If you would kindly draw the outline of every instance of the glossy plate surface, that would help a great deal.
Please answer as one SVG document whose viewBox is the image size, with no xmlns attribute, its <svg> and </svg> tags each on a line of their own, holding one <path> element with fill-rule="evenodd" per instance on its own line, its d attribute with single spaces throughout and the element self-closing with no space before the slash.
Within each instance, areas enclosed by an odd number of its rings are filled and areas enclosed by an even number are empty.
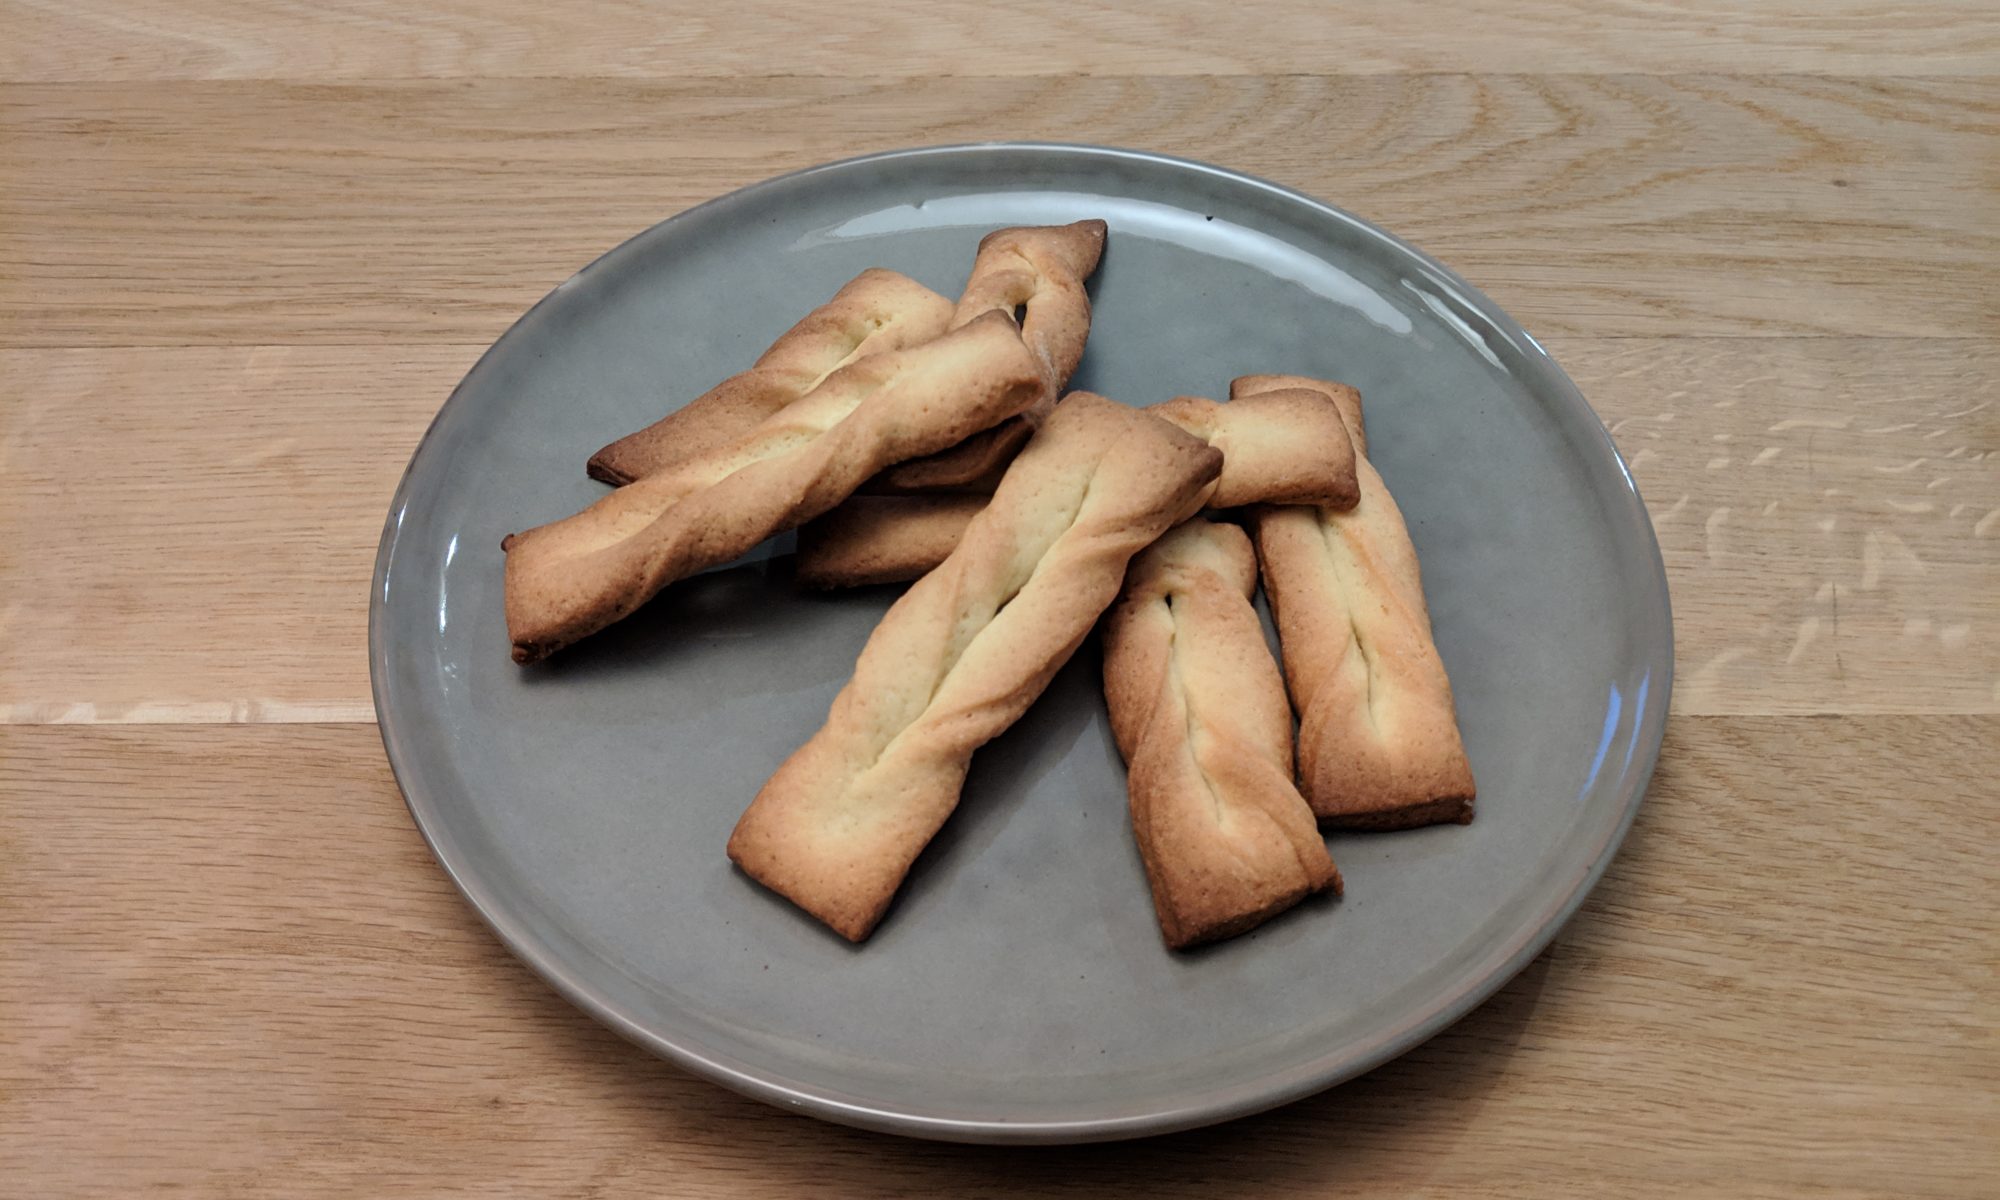
<svg viewBox="0 0 2000 1200">
<path fill-rule="evenodd" d="M 1389 235 L 1303 195 L 1205 165 L 1097 148 L 1006 144 L 908 151 L 834 164 L 755 185 L 657 225 L 578 273 L 523 317 L 473 369 L 436 418 L 392 504 L 372 593 L 371 660 L 384 743 L 415 818 L 456 883 L 507 943 L 566 996 L 641 1045 L 749 1094 L 839 1121 L 922 1136 L 991 1141 L 1074 1141 L 1164 1132 L 1254 1112 L 1347 1079 L 1421 1042 L 1485 998 L 1545 945 L 1604 869 L 1636 810 L 1660 743 L 1670 679 L 1671 627 L 1663 570 L 1649 520 L 1600 422 L 1537 343 L 1467 283 Z M 807 596 L 789 586 L 789 541 L 672 589 L 637 616 L 531 670 L 510 662 L 501 609 L 502 535 L 577 511 L 603 491 L 582 470 L 588 454 L 746 366 L 782 330 L 867 265 L 889 266 L 955 296 L 983 231 L 1093 216 L 1111 224 L 1088 352 L 1074 385 L 1142 405 L 1187 392 L 1220 397 L 1238 373 L 1289 372 L 1348 380 L 1365 395 L 1372 455 L 1408 518 L 1481 795 L 1473 825 L 1332 839 L 1348 898 L 1307 904 L 1252 935 L 1187 955 L 1163 950 L 1125 815 L 1123 775 L 1102 710 L 1094 639 L 1018 726 L 977 756 L 960 811 L 924 856 L 874 939 L 854 949 L 731 869 L 722 847 L 759 783 L 818 725 L 893 591 Z"/>
</svg>

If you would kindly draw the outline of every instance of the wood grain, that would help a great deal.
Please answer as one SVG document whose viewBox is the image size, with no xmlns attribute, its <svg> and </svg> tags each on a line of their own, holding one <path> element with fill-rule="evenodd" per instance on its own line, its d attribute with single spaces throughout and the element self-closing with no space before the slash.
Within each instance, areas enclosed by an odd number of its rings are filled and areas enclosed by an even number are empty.
<svg viewBox="0 0 2000 1200">
<path fill-rule="evenodd" d="M 405 347 L 389 360 L 373 347 L 298 347 L 0 351 L 0 598 L 0 715 L 17 722 L 369 720 L 365 594 L 388 497 L 423 428 L 480 347 Z M 1926 339 L 1565 339 L 1549 343 L 1616 434 L 1656 520 L 1676 605 L 1680 663 L 1674 710 L 1687 713 L 2000 712 L 2000 633 L 1991 602 L 2000 589 L 2000 342 Z"/>
<path fill-rule="evenodd" d="M 732 79 L 683 82 L 535 79 L 325 86 L 236 83 L 14 85 L 0 91 L 0 346 L 488 342 L 527 306 L 601 251 L 679 209 L 763 177 L 840 155 L 912 144 L 1020 137 L 1123 144 L 1202 157 L 1292 184 L 1382 222 L 1457 266 L 1539 334 L 1993 336 L 2000 326 L 1991 279 L 2000 265 L 2000 235 L 1991 218 L 2000 194 L 2000 91 L 1987 79 L 1892 80 L 1807 77 L 1397 75 L 1372 77 L 1061 78 L 1026 87 L 1001 79 Z"/>
<path fill-rule="evenodd" d="M 1693 713 L 2000 712 L 2000 630 L 1993 598 L 2000 593 L 2000 342 L 1930 343 L 1878 339 L 1761 341 L 1684 339 L 1551 342 L 1610 427 L 1648 504 L 1669 570 L 1677 636 L 1674 711 Z"/>
<path fill-rule="evenodd" d="M 372 720 L 365 645 L 367 598 L 374 551 L 395 483 L 433 413 L 480 350 L 461 346 L 405 353 L 386 363 L 377 351 L 269 347 L 244 349 L 7 352 L 0 364 L 0 697 L 10 719 L 131 721 Z"/>
<path fill-rule="evenodd" d="M 1362 1081 L 1262 1119 L 1172 1139 L 1061 1151 L 1005 1151 L 929 1145 L 841 1130 L 744 1100 L 647 1057 L 591 1023 L 511 960 L 455 896 L 402 810 L 371 726 L 0 728 L 0 1001 L 8 1030 L 0 1066 L 0 1174 L 14 1194 L 44 1199 L 185 1189 L 203 1195 L 730 1195 L 1149 1195 L 1652 1196 L 1665 1194 L 1969 1196 L 2000 1169 L 1991 1089 L 2000 1065 L 1987 957 L 1998 938 L 1990 777 L 2000 718 L 1675 719 L 1655 788 L 1623 855 L 1557 945 L 1497 998 L 1444 1036 Z"/>
<path fill-rule="evenodd" d="M 1904 7 L 1873 0 L 1674 0 L 1613 4 L 1576 0 L 1445 0 L 1424 4 L 1242 0 L 1220 21 L 1212 5 L 1186 0 L 1079 5 L 1056 0 L 1016 0 L 999 21 L 977 0 L 882 0 L 829 13 L 780 0 L 742 0 L 725 14 L 709 5 L 600 2 L 553 6 L 520 0 L 440 0 L 420 6 L 373 0 L 305 7 L 278 0 L 192 0 L 165 11 L 113 0 L 8 0 L 0 5 L 0 80 L 231 78 L 331 80 L 376 77 L 855 75 L 891 71 L 915 75 L 1060 76 L 1079 74 L 1323 74 L 1397 71 L 1919 73 L 1992 73 L 2000 63 L 2000 16 L 1978 0 L 1929 0 L 1919 21 Z"/>
<path fill-rule="evenodd" d="M 1989 1196 L 2000 1169 L 2000 1006 L 1993 994 L 2000 718 L 2000 224 L 2000 9 L 1987 0 L 1244 0 L 1240 3 L 892 0 L 856 5 L 388 0 L 0 0 L 0 1195 L 777 1195 Z M 1269 1116 L 1137 1145 L 1006 1152 L 911 1143 L 829 1127 L 741 1099 L 632 1050 L 538 984 L 472 917 L 423 848 L 389 780 L 368 704 L 364 592 L 388 494 L 431 414 L 472 361 L 522 310 L 602 250 L 679 209 L 780 171 L 874 149 L 990 138 L 1045 138 L 1161 149 L 1273 177 L 1379 221 L 1456 265 L 1545 339 L 1607 421 L 1650 505 L 1675 593 L 1679 676 L 1661 769 L 1627 848 L 1562 940 L 1492 1002 L 1430 1044 L 1351 1085 Z"/>
</svg>

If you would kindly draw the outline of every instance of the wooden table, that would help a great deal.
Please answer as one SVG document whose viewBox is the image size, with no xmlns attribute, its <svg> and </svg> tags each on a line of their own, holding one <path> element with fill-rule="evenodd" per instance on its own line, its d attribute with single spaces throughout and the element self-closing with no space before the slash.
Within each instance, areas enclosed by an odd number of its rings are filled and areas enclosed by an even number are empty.
<svg viewBox="0 0 2000 1200">
<path fill-rule="evenodd" d="M 0 1193 L 34 1198 L 178 1188 L 197 1195 L 1040 1194 L 1225 1195 L 1990 1195 L 2000 1174 L 1996 779 L 2000 763 L 2000 11 L 1987 0 L 1759 0 L 1157 3 L 569 4 L 490 0 L 300 5 L 271 0 L 0 0 L 0 1076 Z M 1649 501 L 1671 571 L 1682 656 L 1664 758 L 1639 824 L 1604 884 L 1556 945 L 1491 1003 L 1430 1045 L 1358 1082 L 1269 1116 L 1144 1144 L 1030 1152 L 916 1144 L 772 1111 L 642 1055 L 570 1008 L 507 955 L 456 896 L 405 816 L 372 724 L 364 650 L 365 587 L 388 494 L 427 420 L 474 358 L 530 303 L 606 247 L 685 206 L 777 172 L 866 150 L 991 137 L 1113 142 L 1211 160 L 1289 183 L 1386 224 L 1454 264 L 1546 340 L 1614 430 Z"/>
</svg>

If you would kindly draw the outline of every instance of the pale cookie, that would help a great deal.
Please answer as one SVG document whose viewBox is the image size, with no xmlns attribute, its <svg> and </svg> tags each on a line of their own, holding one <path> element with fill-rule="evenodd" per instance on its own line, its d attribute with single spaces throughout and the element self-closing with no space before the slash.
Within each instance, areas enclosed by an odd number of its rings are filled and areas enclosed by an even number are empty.
<svg viewBox="0 0 2000 1200">
<path fill-rule="evenodd" d="M 1210 443 L 1224 454 L 1224 469 L 1204 505 L 1223 510 L 1253 503 L 1310 504 L 1340 509 L 1351 508 L 1358 498 L 1353 438 L 1337 404 L 1317 389 L 1276 389 L 1232 400 L 1226 404 L 1194 396 L 1176 397 L 1148 410 Z"/>
<path fill-rule="evenodd" d="M 1313 386 L 1280 386 L 1222 403 L 1193 396 L 1178 397 L 1145 410 L 1209 442 L 1224 453 L 1224 468 L 1203 504 L 1212 508 L 1231 508 L 1258 502 L 1352 507 L 1358 497 L 1354 440 L 1331 385 L 1308 380 Z M 857 497 L 800 530 L 798 577 L 810 586 L 826 588 L 907 581 L 921 576 L 939 563 L 980 505 L 977 496 L 957 496 L 944 500 L 933 497 Z"/>
<path fill-rule="evenodd" d="M 1104 689 L 1115 740 L 1128 765 L 1128 790 L 1133 829 L 1165 942 L 1175 949 L 1244 932 L 1322 888 L 1340 892 L 1340 880 L 1310 809 L 1294 783 L 1291 708 L 1251 599 L 1257 585 L 1257 562 L 1248 537 L 1237 527 L 1196 518 L 1180 525 L 1136 558 L 1104 627 Z"/>
<path fill-rule="evenodd" d="M 918 578 L 942 562 L 961 539 L 974 516 L 990 502 L 990 495 L 938 493 L 906 496 L 854 496 L 800 529 L 795 580 L 803 586 L 818 589 L 849 588 L 875 583 L 902 582 Z"/>
<path fill-rule="evenodd" d="M 883 466 L 962 441 L 966 435 L 1023 411 L 1040 395 L 1042 369 L 1005 314 L 994 314 L 914 349 L 867 356 L 835 372 L 810 393 L 723 448 L 618 489 L 575 516 L 506 539 L 505 612 L 516 661 L 531 662 L 628 615 L 670 582 L 739 557 L 763 540 L 831 509 Z"/>
<path fill-rule="evenodd" d="M 1357 454 L 1365 456 L 1367 445 L 1359 391 L 1345 384 L 1295 375 L 1273 374 L 1239 376 L 1231 382 L 1230 399 L 1235 402 L 1257 394 L 1278 391 L 1304 390 L 1316 392 L 1333 400 L 1347 425 Z"/>
<path fill-rule="evenodd" d="M 1280 634 L 1285 675 L 1299 719 L 1298 767 L 1302 791 L 1321 821 L 1345 827 L 1392 828 L 1472 820 L 1476 788 L 1457 723 L 1450 683 L 1433 641 L 1417 558 L 1399 509 L 1365 455 L 1357 461 L 1361 499 L 1348 513 L 1308 507 L 1258 507 L 1251 510 L 1265 590 Z"/>
<path fill-rule="evenodd" d="M 1018 317 L 1024 340 L 1043 366 L 1044 393 L 1030 410 L 937 455 L 896 465 L 871 482 L 867 490 L 887 492 L 954 490 L 992 482 L 1050 411 L 1080 361 L 1090 329 L 1092 307 L 1083 282 L 1095 271 L 1104 249 L 1107 227 L 1103 220 L 1085 220 L 1062 226 L 1018 227 L 998 230 L 983 238 L 951 324 L 956 328 L 996 310 Z"/>
<path fill-rule="evenodd" d="M 729 378 L 664 418 L 599 450 L 587 463 L 590 476 L 619 486 L 721 448 L 813 389 L 835 371 L 869 355 L 906 348 L 936 339 L 951 325 L 954 309 L 950 300 L 893 271 L 873 267 L 861 273 L 772 344 L 750 369 Z"/>
<path fill-rule="evenodd" d="M 1102 397 L 1079 393 L 1065 399 L 1017 458 L 994 496 L 946 560 L 903 595 L 874 631 L 823 725 L 768 781 L 737 825 L 727 852 L 745 872 L 853 941 L 865 938 L 880 920 L 912 864 L 956 806 L 973 751 L 1015 723 L 1116 597 L 1130 557 L 1194 511 L 1221 466 L 1219 453 L 1170 425 Z"/>
</svg>

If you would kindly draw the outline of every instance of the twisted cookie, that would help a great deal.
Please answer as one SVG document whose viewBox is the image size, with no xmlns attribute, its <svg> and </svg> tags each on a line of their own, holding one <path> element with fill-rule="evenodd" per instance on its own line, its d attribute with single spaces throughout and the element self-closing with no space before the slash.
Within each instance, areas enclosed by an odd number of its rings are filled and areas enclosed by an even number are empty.
<svg viewBox="0 0 2000 1200">
<path fill-rule="evenodd" d="M 1400 828 L 1440 822 L 1470 822 L 1476 789 L 1457 724 L 1449 680 L 1433 641 L 1416 555 L 1398 507 L 1365 455 L 1357 461 L 1361 500 L 1348 512 L 1300 506 L 1260 506 L 1251 510 L 1266 593 L 1280 634 L 1285 674 L 1300 719 L 1298 761 L 1302 792 L 1321 821 L 1359 828 Z M 1360 434 L 1358 395 L 1352 408 L 1357 440 Z"/>
<path fill-rule="evenodd" d="M 1349 429 L 1338 408 L 1325 393 L 1306 389 L 1276 389 L 1222 403 L 1195 396 L 1177 397 L 1147 410 L 1212 444 L 1224 454 L 1225 467 L 1204 504 L 1210 508 L 1231 508 L 1250 503 L 1316 504 L 1338 509 L 1350 508 L 1358 498 L 1356 455 Z"/>
<path fill-rule="evenodd" d="M 995 313 L 918 348 L 867 356 L 835 372 L 809 394 L 722 448 L 619 489 L 575 516 L 506 539 L 505 611 L 516 662 L 532 662 L 629 614 L 670 582 L 738 557 L 766 538 L 829 510 L 885 465 L 946 446 L 1023 410 L 1036 400 L 1044 376 L 1009 318 Z"/>
<path fill-rule="evenodd" d="M 804 587 L 828 589 L 910 581 L 920 577 L 944 561 L 991 496 L 977 493 L 935 493 L 904 496 L 856 495 L 800 529 L 794 579 Z"/>
<path fill-rule="evenodd" d="M 1358 497 L 1355 448 L 1339 402 L 1324 383 L 1309 380 L 1311 387 L 1283 385 L 1250 392 L 1234 390 L 1229 404 L 1186 395 L 1146 409 L 1223 451 L 1225 466 L 1202 503 L 1211 508 L 1231 508 L 1255 502 L 1351 507 Z M 829 588 L 904 581 L 919 577 L 939 563 L 982 504 L 981 496 L 854 498 L 801 530 L 796 577 L 807 586 Z"/>
<path fill-rule="evenodd" d="M 995 310 L 1018 315 L 1023 338 L 1043 366 L 1045 391 L 1030 410 L 937 455 L 896 465 L 870 484 L 870 491 L 905 492 L 960 488 L 986 481 L 988 487 L 1049 412 L 1079 363 L 1090 330 L 1091 308 L 1083 281 L 1095 270 L 1102 255 L 1107 227 L 1103 220 L 1085 220 L 1062 226 L 1018 227 L 995 231 L 981 240 L 970 275 L 951 321 L 954 329 Z"/>
<path fill-rule="evenodd" d="M 1332 401 L 1347 427 L 1355 454 L 1366 456 L 1367 444 L 1359 391 L 1349 385 L 1301 376 L 1278 374 L 1259 374 L 1236 377 L 1230 385 L 1230 401 L 1239 402 L 1251 396 L 1282 391 L 1307 391 L 1323 396 Z"/>
<path fill-rule="evenodd" d="M 1325 887 L 1339 893 L 1341 882 L 1308 806 L 1293 782 L 1292 712 L 1250 599 L 1256 589 L 1256 559 L 1248 538 L 1237 527 L 1196 518 L 1176 528 L 1136 558 L 1105 626 L 1104 688 L 1115 739 L 1127 764 L 1132 823 L 1164 939 L 1174 949 L 1243 932 Z"/>
<path fill-rule="evenodd" d="M 728 854 L 745 872 L 853 941 L 864 939 L 877 924 L 911 865 L 956 806 L 972 752 L 1015 722 L 1082 641 L 1099 615 L 1116 597 L 1129 558 L 1193 511 L 1221 466 L 1221 454 L 1171 426 L 1099 396 L 1077 392 L 1059 406 L 1013 463 L 996 493 L 943 563 L 903 595 L 874 631 L 822 728 L 783 764 L 744 813 L 729 842 Z"/>
<path fill-rule="evenodd" d="M 912 280 L 889 270 L 869 268 L 776 340 L 751 369 L 726 380 L 654 424 L 600 449 L 587 463 L 590 476 L 618 486 L 723 447 L 787 405 L 804 396 L 835 371 L 868 355 L 906 348 L 937 338 L 952 321 L 952 302 Z"/>
</svg>

